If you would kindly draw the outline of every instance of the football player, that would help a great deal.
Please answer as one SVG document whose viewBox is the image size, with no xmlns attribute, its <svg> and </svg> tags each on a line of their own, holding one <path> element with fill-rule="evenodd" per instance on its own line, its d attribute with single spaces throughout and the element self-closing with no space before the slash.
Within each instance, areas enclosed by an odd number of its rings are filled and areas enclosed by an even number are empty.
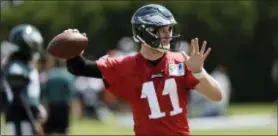
<svg viewBox="0 0 278 136">
<path fill-rule="evenodd" d="M 163 6 L 155 4 L 148 4 L 138 9 L 134 14 L 131 19 L 133 35 L 134 40 L 141 45 L 140 51 L 134 55 L 123 57 L 109 58 L 111 57 L 103 57 L 95 61 L 91 61 L 87 60 L 81 55 L 75 57 L 67 60 L 67 66 L 69 71 L 75 75 L 91 77 L 98 77 L 103 79 L 107 89 L 117 96 L 125 100 L 130 106 L 132 110 L 134 122 L 134 130 L 136 135 L 190 135 L 187 114 L 187 96 L 190 89 L 194 88 L 211 100 L 216 101 L 220 101 L 222 97 L 221 91 L 218 82 L 213 79 L 203 68 L 204 62 L 212 49 L 206 50 L 206 41 L 199 50 L 198 38 L 191 40 L 191 51 L 189 55 L 184 52 L 173 52 L 169 51 L 172 40 L 178 36 L 173 35 L 173 28 L 177 23 L 171 12 Z M 64 32 L 66 33 L 70 31 L 79 32 L 77 29 L 69 29 Z"/>
<path fill-rule="evenodd" d="M 68 135 L 69 131 L 68 128 L 70 124 L 70 115 L 72 99 L 75 93 L 75 87 L 73 86 L 74 76 L 73 76 L 69 73 L 65 67 L 65 62 L 62 60 L 54 58 L 50 56 L 47 56 L 47 61 L 46 80 L 42 86 L 43 101 L 44 101 L 48 108 L 48 118 L 44 125 L 44 131 L 46 135 L 50 135 L 54 133 L 60 134 L 63 135 Z"/>
<path fill-rule="evenodd" d="M 12 134 L 17 136 L 28 135 L 33 135 L 42 134 L 42 130 L 39 130 L 38 121 L 42 123 L 45 119 L 46 115 L 46 111 L 40 104 L 40 87 L 39 82 L 38 71 L 34 64 L 39 59 L 39 54 L 42 50 L 43 39 L 38 29 L 31 25 L 27 24 L 22 24 L 14 27 L 10 33 L 9 37 L 9 41 L 14 44 L 19 48 L 11 54 L 8 59 L 6 64 L 3 68 L 4 77 L 6 82 L 5 91 L 10 94 L 8 98 L 8 104 L 5 110 L 6 127 L 10 129 Z"/>
</svg>

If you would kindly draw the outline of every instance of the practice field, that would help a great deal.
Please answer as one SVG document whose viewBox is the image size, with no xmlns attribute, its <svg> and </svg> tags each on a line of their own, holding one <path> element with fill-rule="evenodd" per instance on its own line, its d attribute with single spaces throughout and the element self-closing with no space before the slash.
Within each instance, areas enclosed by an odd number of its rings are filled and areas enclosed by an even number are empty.
<svg viewBox="0 0 278 136">
<path fill-rule="evenodd" d="M 82 119 L 72 118 L 72 122 L 70 130 L 70 134 L 75 135 L 133 135 L 132 124 L 129 128 L 120 126 L 118 121 L 116 117 L 111 117 L 111 121 L 105 122 L 106 123 L 101 123 L 98 121 L 87 119 Z M 231 125 L 231 128 L 227 128 L 215 129 L 213 127 L 210 129 L 203 129 L 196 128 L 191 130 L 193 135 L 277 135 L 277 117 L 275 117 L 274 120 L 276 123 L 270 125 L 272 126 L 266 126 L 262 125 L 262 127 L 241 127 L 237 128 L 234 124 L 230 124 L 227 121 L 226 124 Z M 240 104 L 235 105 L 231 105 L 230 109 L 229 111 L 231 115 L 235 116 L 239 115 L 240 116 L 244 116 L 249 117 L 256 115 L 270 115 L 274 116 L 277 115 L 277 106 L 274 104 Z M 255 124 L 262 123 L 261 119 L 257 121 L 253 119 L 254 123 L 252 120 L 245 122 L 240 119 L 243 123 L 248 124 Z M 242 124 L 237 121 L 236 123 Z"/>
<path fill-rule="evenodd" d="M 88 135 L 92 134 L 99 135 L 123 135 L 134 134 L 132 129 L 132 125 L 130 128 L 124 128 L 120 126 L 118 122 L 117 123 L 115 119 L 111 119 L 111 121 L 102 124 L 97 121 L 91 120 L 87 120 L 83 119 L 83 120 L 74 119 L 73 124 L 71 128 L 71 134 L 84 135 Z M 195 135 L 277 135 L 277 123 L 276 121 L 276 124 L 271 124 L 272 126 L 253 127 L 245 127 L 247 128 L 242 127 L 238 128 L 234 126 L 232 128 L 224 129 L 226 128 L 216 129 L 192 129 L 192 134 Z M 262 115 L 267 115 L 269 114 L 274 116 L 277 115 L 277 108 L 275 104 L 240 104 L 235 105 L 231 105 L 230 109 L 229 111 L 231 115 L 237 116 L 237 115 L 249 117 L 247 116 L 251 115 L 249 116 Z M 256 121 L 255 119 L 255 123 L 251 122 L 249 124 L 263 123 L 261 121 L 261 120 Z M 244 120 L 242 120 L 244 124 L 248 124 L 248 122 L 244 122 Z M 235 125 L 237 124 L 232 123 L 231 125 Z M 277 118 L 275 119 L 274 117 L 274 122 L 275 120 L 277 121 Z"/>
<path fill-rule="evenodd" d="M 71 129 L 71 134 L 82 135 L 125 135 L 134 134 L 132 129 L 121 129 L 123 128 L 116 126 L 118 125 L 114 123 L 108 124 L 99 124 L 99 123 L 95 121 L 91 121 L 85 120 L 87 121 L 74 121 L 73 125 Z M 265 128 L 261 129 L 231 129 L 225 130 L 221 129 L 219 130 L 213 129 L 215 130 L 192 130 L 192 134 L 195 135 L 277 135 L 277 130 L 273 129 L 268 129 Z"/>
</svg>

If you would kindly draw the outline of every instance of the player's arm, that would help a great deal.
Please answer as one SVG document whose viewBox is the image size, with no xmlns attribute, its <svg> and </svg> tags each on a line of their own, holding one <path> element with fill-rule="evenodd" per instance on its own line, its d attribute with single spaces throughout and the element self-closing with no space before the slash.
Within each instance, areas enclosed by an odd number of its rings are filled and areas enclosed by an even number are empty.
<svg viewBox="0 0 278 136">
<path fill-rule="evenodd" d="M 186 78 L 187 83 L 187 87 L 191 88 L 195 88 L 195 90 L 212 100 L 214 101 L 218 101 L 222 100 L 222 95 L 219 83 L 203 69 L 201 72 L 195 73 L 190 70 L 186 71 L 188 72 Z"/>
<path fill-rule="evenodd" d="M 105 88 L 111 92 L 115 95 L 124 99 L 128 97 L 126 97 L 126 93 L 124 93 L 124 89 L 122 89 L 122 85 L 119 79 L 120 77 L 121 71 L 126 71 L 126 68 L 129 63 L 124 63 L 125 65 L 123 65 L 123 59 L 124 58 L 118 58 L 116 59 L 105 56 L 95 61 L 86 60 L 85 58 L 81 56 L 77 56 L 77 57 L 67 60 L 67 68 L 69 72 L 75 75 L 82 76 L 93 77 L 102 78 L 104 82 Z"/>
<path fill-rule="evenodd" d="M 195 88 L 197 91 L 214 101 L 221 101 L 222 99 L 222 95 L 220 87 L 220 85 L 213 77 L 206 73 L 204 69 L 199 73 L 198 73 L 200 77 L 199 82 L 199 83 Z M 194 74 L 197 75 L 196 73 Z M 195 76 L 197 77 L 199 76 Z"/>
<path fill-rule="evenodd" d="M 93 61 L 85 59 L 83 56 L 77 56 L 71 59 L 68 59 L 66 62 L 68 71 L 74 75 L 79 76 L 94 77 L 98 78 L 102 78 L 102 76 L 101 72 L 98 67 L 96 61 Z"/>
<path fill-rule="evenodd" d="M 221 101 L 222 99 L 222 93 L 220 88 L 220 84 L 215 80 L 208 74 L 206 72 L 203 67 L 205 59 L 206 59 L 209 54 L 211 50 L 210 47 L 205 53 L 206 43 L 205 41 L 200 51 L 199 50 L 198 40 L 197 38 L 191 41 L 191 52 L 189 57 L 185 52 L 182 52 L 183 55 L 185 59 L 185 63 L 188 68 L 193 72 L 193 77 L 194 75 L 195 79 L 199 80 L 199 82 L 195 87 L 196 90 L 210 99 L 214 101 Z"/>
</svg>

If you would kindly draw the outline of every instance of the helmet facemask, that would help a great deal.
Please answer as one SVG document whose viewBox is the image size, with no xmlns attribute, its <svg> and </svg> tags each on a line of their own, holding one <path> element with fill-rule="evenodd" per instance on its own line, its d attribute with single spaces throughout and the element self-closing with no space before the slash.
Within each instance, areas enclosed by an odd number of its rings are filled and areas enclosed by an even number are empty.
<svg viewBox="0 0 278 136">
<path fill-rule="evenodd" d="M 151 26 L 141 25 L 141 26 L 137 28 L 139 28 L 137 32 L 138 34 L 133 36 L 133 39 L 138 43 L 145 44 L 149 47 L 153 49 L 157 50 L 161 52 L 164 52 L 168 50 L 171 50 L 171 46 L 174 45 L 180 36 L 179 34 L 175 35 L 173 35 L 174 27 L 174 25 L 170 25 L 169 32 L 170 30 L 170 37 L 161 37 L 159 33 L 159 29 L 166 26 L 157 27 L 153 26 Z M 170 39 L 170 43 L 166 45 L 165 46 L 162 42 L 163 38 L 168 38 Z"/>
<path fill-rule="evenodd" d="M 172 14 L 168 9 L 160 5 L 154 4 L 151 4 L 144 6 L 137 10 L 134 14 L 131 21 L 132 25 L 133 35 L 133 39 L 138 43 L 143 44 L 147 44 L 147 46 L 159 51 L 164 52 L 171 49 L 171 44 L 174 44 L 176 39 L 180 37 L 180 35 L 174 35 L 173 29 L 174 27 L 177 23 Z M 159 28 L 165 27 L 166 26 L 170 26 L 171 29 L 170 34 L 170 38 L 169 36 L 167 37 L 171 39 L 170 44 L 166 45 L 163 45 L 162 41 L 164 37 L 160 37 L 158 33 Z"/>
</svg>

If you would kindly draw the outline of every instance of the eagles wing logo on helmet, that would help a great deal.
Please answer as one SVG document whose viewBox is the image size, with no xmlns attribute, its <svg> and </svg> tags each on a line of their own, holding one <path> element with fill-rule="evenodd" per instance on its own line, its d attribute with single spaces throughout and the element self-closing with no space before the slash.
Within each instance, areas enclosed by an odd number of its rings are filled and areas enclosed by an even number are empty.
<svg viewBox="0 0 278 136">
<path fill-rule="evenodd" d="M 172 14 L 168 9 L 163 6 L 156 4 L 149 4 L 140 8 L 136 11 L 132 17 L 131 22 L 132 23 L 133 39 L 138 43 L 146 43 L 153 48 L 160 50 L 169 50 L 170 46 L 163 47 L 159 40 L 161 40 L 159 36 L 155 33 L 158 28 L 169 25 L 173 27 L 177 24 L 176 20 Z M 173 41 L 177 38 L 181 36 L 179 35 L 175 35 L 171 37 L 172 39 L 171 44 L 175 43 Z"/>
<path fill-rule="evenodd" d="M 19 47 L 19 51 L 21 52 L 25 52 L 32 53 L 41 52 L 43 47 L 43 38 L 39 30 L 35 27 L 31 25 L 27 24 L 20 24 L 22 25 L 15 26 L 11 31 L 9 37 L 9 41 L 13 43 Z"/>
<path fill-rule="evenodd" d="M 42 36 L 39 30 L 35 27 L 31 25 L 27 24 L 20 24 L 22 25 L 15 26 L 11 31 L 9 37 L 9 41 L 17 46 L 18 46 L 19 50 L 17 52 L 26 55 L 24 56 L 28 56 L 28 58 L 34 60 L 38 60 L 39 56 L 41 55 L 38 55 L 42 52 L 43 48 L 43 43 L 44 41 Z"/>
</svg>

